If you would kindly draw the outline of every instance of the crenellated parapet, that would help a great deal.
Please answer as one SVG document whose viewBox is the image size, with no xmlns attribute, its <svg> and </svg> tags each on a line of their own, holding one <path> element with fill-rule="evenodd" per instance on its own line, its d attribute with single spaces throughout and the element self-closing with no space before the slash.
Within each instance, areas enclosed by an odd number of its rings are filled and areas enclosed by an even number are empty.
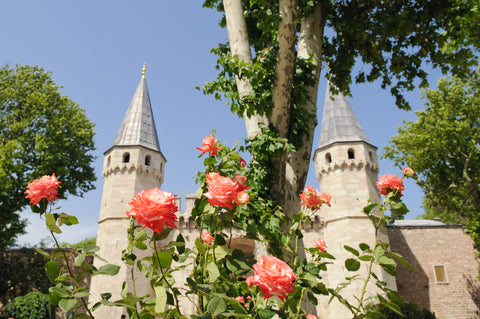
<svg viewBox="0 0 480 319">
<path fill-rule="evenodd" d="M 117 163 L 106 168 L 103 172 L 103 177 L 106 178 L 113 174 L 130 174 L 134 172 L 139 176 L 141 176 L 152 179 L 157 180 L 159 184 L 163 184 L 163 175 L 161 171 L 152 167 L 144 165 L 137 165 L 133 163 Z"/>
</svg>

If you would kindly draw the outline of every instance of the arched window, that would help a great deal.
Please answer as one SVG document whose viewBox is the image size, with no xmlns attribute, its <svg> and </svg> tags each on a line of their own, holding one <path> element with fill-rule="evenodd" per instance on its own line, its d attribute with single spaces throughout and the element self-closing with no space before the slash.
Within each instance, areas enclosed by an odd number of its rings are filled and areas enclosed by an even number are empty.
<svg viewBox="0 0 480 319">
<path fill-rule="evenodd" d="M 111 162 L 111 156 L 108 156 L 107 161 L 107 167 L 109 167 Z"/>
<path fill-rule="evenodd" d="M 346 152 L 348 152 L 348 159 L 354 159 L 355 157 L 354 150 L 352 149 L 350 149 Z"/>
<path fill-rule="evenodd" d="M 160 172 L 162 172 L 163 168 L 163 163 L 160 163 Z"/>
<path fill-rule="evenodd" d="M 125 163 L 129 163 L 130 157 L 130 153 L 127 152 L 123 154 L 122 162 Z"/>
<path fill-rule="evenodd" d="M 147 155 L 145 158 L 145 164 L 146 166 L 150 166 L 150 163 L 151 159 L 150 155 Z"/>
<path fill-rule="evenodd" d="M 369 151 L 369 157 L 372 162 L 373 160 L 373 155 L 371 151 Z"/>
<path fill-rule="evenodd" d="M 328 153 L 325 155 L 325 158 L 326 164 L 330 164 L 332 161 L 331 155 L 332 154 Z"/>
</svg>

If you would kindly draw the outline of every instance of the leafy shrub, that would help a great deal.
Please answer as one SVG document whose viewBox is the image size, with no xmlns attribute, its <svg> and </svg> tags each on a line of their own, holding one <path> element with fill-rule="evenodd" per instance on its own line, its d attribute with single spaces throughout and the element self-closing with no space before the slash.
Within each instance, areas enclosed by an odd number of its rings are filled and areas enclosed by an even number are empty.
<svg viewBox="0 0 480 319">
<path fill-rule="evenodd" d="M 4 310 L 0 316 L 1 319 L 15 318 L 16 319 L 49 319 L 49 300 L 48 295 L 42 293 L 37 291 L 33 291 L 23 296 L 15 297 L 12 302 L 11 302 L 4 307 Z"/>
<path fill-rule="evenodd" d="M 424 308 L 422 310 L 418 305 L 410 303 L 405 303 L 403 307 L 401 307 L 402 316 L 396 313 L 383 304 L 370 305 L 368 311 L 366 318 L 371 319 L 436 319 L 435 314 Z"/>
</svg>

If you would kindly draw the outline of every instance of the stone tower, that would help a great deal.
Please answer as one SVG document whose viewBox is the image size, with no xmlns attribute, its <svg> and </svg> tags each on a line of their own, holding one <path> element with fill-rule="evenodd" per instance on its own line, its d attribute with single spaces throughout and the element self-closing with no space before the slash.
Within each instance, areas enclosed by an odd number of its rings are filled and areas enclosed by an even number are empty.
<svg viewBox="0 0 480 319">
<path fill-rule="evenodd" d="M 380 202 L 380 196 L 376 184 L 379 168 L 376 151 L 376 147 L 370 144 L 363 129 L 346 98 L 340 94 L 333 96 L 328 84 L 324 107 L 319 145 L 314 155 L 314 160 L 317 180 L 321 191 L 329 193 L 332 197 L 332 204 L 331 208 L 323 206 L 320 213 L 323 220 L 324 232 L 324 238 L 327 244 L 327 250 L 337 258 L 333 264 L 328 266 L 326 281 L 327 287 L 336 287 L 341 283 L 346 282 L 345 278 L 354 275 L 345 269 L 344 261 L 354 256 L 342 247 L 348 245 L 357 249 L 359 243 L 363 242 L 373 246 L 375 229 L 368 217 L 362 212 L 368 201 L 375 202 Z M 324 304 L 320 311 L 321 318 L 351 318 L 352 315 L 347 308 L 335 301 L 328 305 Z M 360 296 L 364 282 L 358 280 L 340 293 L 356 306 L 354 296 Z M 376 273 L 380 278 L 389 282 L 390 288 L 395 289 L 395 279 L 376 268 Z M 384 229 L 381 235 L 382 241 L 389 241 Z M 359 274 L 367 273 L 367 267 L 363 265 Z M 375 292 L 374 283 L 368 289 Z"/>
<path fill-rule="evenodd" d="M 161 186 L 164 176 L 165 158 L 161 152 L 145 77 L 145 65 L 144 63 L 141 79 L 128 109 L 113 142 L 112 147 L 104 153 L 103 177 L 104 182 L 97 236 L 97 244 L 100 248 L 99 255 L 110 263 L 122 266 L 119 272 L 115 277 L 107 276 L 96 276 L 92 278 L 90 289 L 91 297 L 90 303 L 98 301 L 101 293 L 112 292 L 111 302 L 119 299 L 123 281 L 130 282 L 130 275 L 124 263 L 121 259 L 121 251 L 127 247 L 127 230 L 129 222 L 126 212 L 129 208 L 128 204 L 135 194 L 143 190 Z M 125 309 L 113 307 L 101 307 L 93 313 L 96 319 L 121 319 Z M 149 284 L 138 284 L 139 290 L 137 295 L 144 295 L 149 288 Z M 93 262 L 97 268 L 103 264 L 99 259 Z"/>
</svg>

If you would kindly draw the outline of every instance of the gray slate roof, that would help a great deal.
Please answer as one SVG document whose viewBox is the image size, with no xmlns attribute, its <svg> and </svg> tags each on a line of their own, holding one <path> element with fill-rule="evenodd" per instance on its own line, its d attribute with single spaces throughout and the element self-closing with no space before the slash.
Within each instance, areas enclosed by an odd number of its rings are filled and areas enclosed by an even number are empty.
<svg viewBox="0 0 480 319">
<path fill-rule="evenodd" d="M 150 100 L 145 77 L 143 74 L 142 77 L 119 129 L 114 139 L 113 146 L 143 146 L 156 151 L 160 152 L 160 148 Z"/>
<path fill-rule="evenodd" d="M 344 142 L 363 141 L 369 143 L 368 139 L 354 112 L 347 99 L 340 93 L 333 96 L 330 91 L 330 83 L 328 83 L 324 106 L 321 128 L 319 143 L 319 148 L 329 145 L 336 142 Z"/>
</svg>

